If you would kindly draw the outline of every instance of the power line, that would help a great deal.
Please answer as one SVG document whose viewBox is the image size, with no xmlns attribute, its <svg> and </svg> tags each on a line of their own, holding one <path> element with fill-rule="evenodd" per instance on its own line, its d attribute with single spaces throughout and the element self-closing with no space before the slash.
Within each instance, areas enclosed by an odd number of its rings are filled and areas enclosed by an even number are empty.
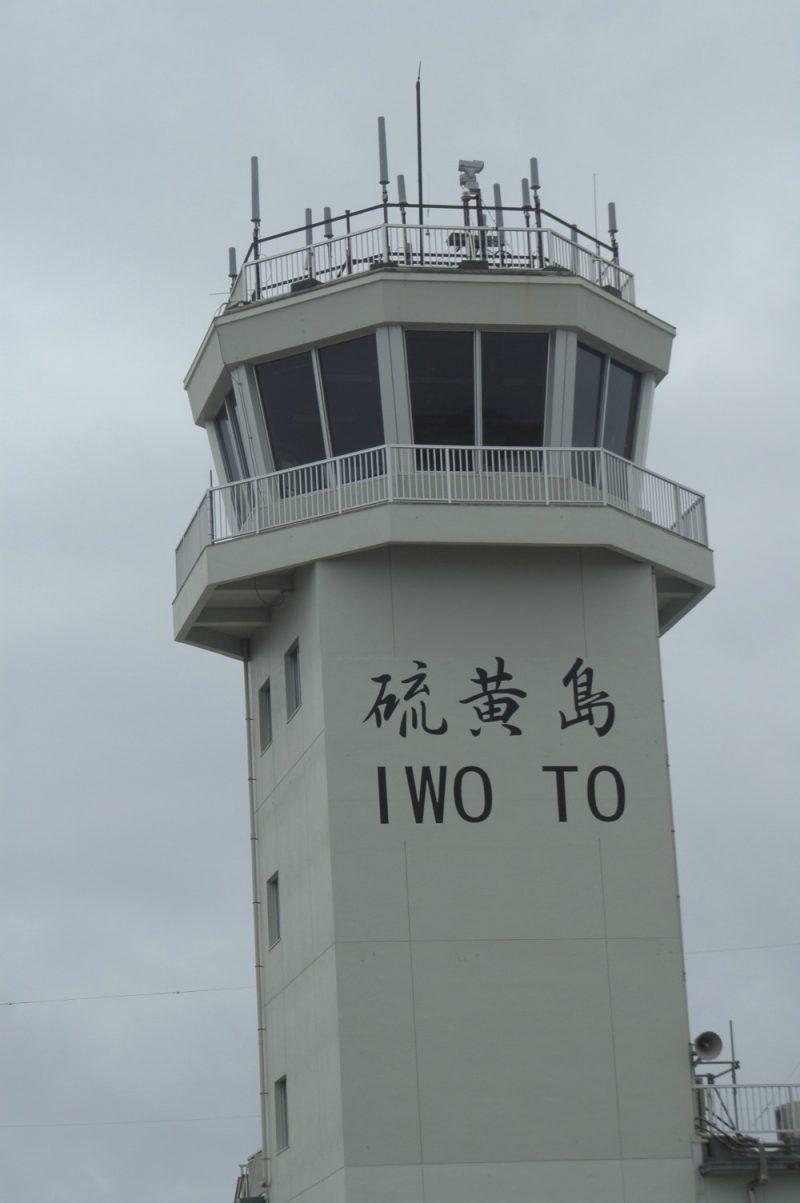
<svg viewBox="0 0 800 1203">
<path fill-rule="evenodd" d="M 143 992 L 93 995 L 11 1000 L 1 1001 L 0 1006 L 18 1006 L 51 1003 L 123 999 L 226 992 L 244 991 L 256 989 L 253 985 L 179 989 Z"/>
<path fill-rule="evenodd" d="M 65 1128 L 111 1126 L 203 1123 L 207 1122 L 252 1120 L 258 1118 L 258 1114 L 247 1114 L 243 1115 L 233 1115 L 147 1119 L 92 1121 L 78 1121 L 43 1123 L 0 1124 L 1 1130 L 20 1129 Z"/>
<path fill-rule="evenodd" d="M 684 955 L 688 956 L 705 955 L 712 953 L 736 952 L 757 950 L 796 947 L 800 947 L 800 942 L 788 942 L 784 943 L 763 944 L 747 946 L 727 947 L 712 948 L 708 949 L 687 951 Z"/>
<path fill-rule="evenodd" d="M 216 987 L 178 989 L 156 991 L 136 992 L 10 1000 L 0 1001 L 0 1006 L 18 1006 L 89 1001 L 109 1000 L 232 992 L 251 991 L 255 989 L 255 985 L 236 985 Z M 684 956 L 695 956 L 722 953 L 800 947 L 800 942 L 790 942 L 710 948 L 699 950 L 686 950 Z"/>
</svg>

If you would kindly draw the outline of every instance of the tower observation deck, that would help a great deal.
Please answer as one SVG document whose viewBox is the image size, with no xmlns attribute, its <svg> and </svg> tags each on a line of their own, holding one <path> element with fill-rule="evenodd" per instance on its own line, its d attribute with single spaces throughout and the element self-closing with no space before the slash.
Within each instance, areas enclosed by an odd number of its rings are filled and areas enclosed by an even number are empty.
<svg viewBox="0 0 800 1203">
<path fill-rule="evenodd" d="M 416 210 L 402 200 L 325 219 L 254 243 L 185 378 L 194 420 L 207 430 L 220 484 L 204 495 L 177 549 L 176 638 L 244 662 L 252 835 L 262 1147 L 239 1179 L 236 1198 L 267 1197 L 275 1203 L 690 1203 L 697 1197 L 692 1082 L 657 637 L 686 614 L 714 585 L 702 495 L 644 467 L 655 388 L 668 370 L 674 328 L 635 305 L 633 276 L 621 265 L 615 235 L 605 244 L 540 209 L 537 179 L 519 207 L 487 206 L 468 184 L 460 204 Z"/>
</svg>

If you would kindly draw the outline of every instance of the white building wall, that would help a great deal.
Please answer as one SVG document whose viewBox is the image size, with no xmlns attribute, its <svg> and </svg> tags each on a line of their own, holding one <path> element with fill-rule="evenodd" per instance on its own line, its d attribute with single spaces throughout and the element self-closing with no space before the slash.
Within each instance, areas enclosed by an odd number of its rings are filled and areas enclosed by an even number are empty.
<svg viewBox="0 0 800 1203">
<path fill-rule="evenodd" d="M 251 669 L 252 705 L 258 731 L 258 691 L 268 678 L 271 685 L 273 742 L 256 760 L 256 794 L 264 1007 L 267 1033 L 267 1080 L 270 1092 L 273 1198 L 288 1199 L 308 1191 L 304 1198 L 315 1203 L 344 1203 L 343 1186 L 335 1187 L 336 1173 L 343 1165 L 336 972 L 334 959 L 332 889 L 317 591 L 313 570 L 296 573 L 296 592 L 289 594 L 286 606 L 276 607 L 267 636 L 253 643 Z M 301 706 L 291 715 L 287 714 L 284 657 L 295 641 L 299 642 L 302 694 Z M 289 1148 L 279 1153 L 275 1150 L 274 1082 L 286 1075 L 289 1109 Z M 277 871 L 279 878 L 281 937 L 270 949 L 266 909 L 266 883 Z"/>
<path fill-rule="evenodd" d="M 274 747 L 259 760 L 258 779 L 261 878 L 280 872 L 282 940 L 264 953 L 270 1081 L 287 1074 L 291 1147 L 273 1156 L 273 1203 L 294 1199 L 418 1203 L 485 1203 L 486 1199 L 532 1203 L 687 1203 L 695 1198 L 685 1000 L 651 568 L 605 551 L 393 547 L 325 562 L 303 571 L 254 652 L 253 689 L 269 675 L 273 684 Z M 521 734 L 481 721 L 469 703 L 478 666 L 495 672 L 498 655 L 524 696 L 508 720 Z M 559 711 L 575 718 L 572 690 L 561 682 L 577 657 L 594 670 L 594 694 L 604 690 L 615 707 L 614 725 L 603 737 L 586 721 L 562 728 Z M 300 637 L 304 704 L 287 724 L 283 711 L 283 652 Z M 447 785 L 440 824 L 427 797 L 423 821 L 415 822 L 406 769 L 418 784 L 423 765 Z M 609 816 L 620 804 L 613 776 L 612 766 L 625 785 L 624 812 L 613 822 L 597 818 L 587 803 L 587 777 L 597 768 L 595 810 Z M 405 738 L 399 732 L 407 680 L 423 670 L 429 692 L 410 699 Z M 400 705 L 378 725 L 374 708 L 384 674 Z M 557 774 L 544 768 L 565 765 L 566 821 L 559 820 Z M 458 778 L 462 811 L 476 820 L 487 807 L 484 782 L 491 784 L 491 810 L 482 821 L 467 821 L 457 813 L 453 789 Z M 598 703 L 594 715 L 599 727 L 608 712 Z"/>
</svg>

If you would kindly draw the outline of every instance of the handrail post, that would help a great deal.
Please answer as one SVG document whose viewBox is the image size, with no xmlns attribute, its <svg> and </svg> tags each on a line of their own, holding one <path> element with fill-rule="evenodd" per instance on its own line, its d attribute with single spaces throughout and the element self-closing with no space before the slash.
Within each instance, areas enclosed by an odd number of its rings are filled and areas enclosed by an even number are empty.
<svg viewBox="0 0 800 1203">
<path fill-rule="evenodd" d="M 548 448 L 542 447 L 542 454 L 543 479 L 544 489 L 544 497 L 545 505 L 550 505 L 550 499 L 549 463 Z"/>
<path fill-rule="evenodd" d="M 206 493 L 208 504 L 208 545 L 213 545 L 215 538 L 214 521 L 213 498 L 213 490 L 209 488 Z"/>
<path fill-rule="evenodd" d="M 571 271 L 576 276 L 580 275 L 579 267 L 578 244 L 578 229 L 576 225 L 571 226 Z"/>
<path fill-rule="evenodd" d="M 342 508 L 341 479 L 341 474 L 342 460 L 338 459 L 334 461 L 334 469 L 336 476 L 337 506 L 337 510 L 339 514 L 343 513 Z"/>
<path fill-rule="evenodd" d="M 385 445 L 386 469 L 386 488 L 387 502 L 393 502 L 395 493 L 393 472 L 394 470 L 393 459 L 393 454 L 394 449 L 392 445 Z"/>
<path fill-rule="evenodd" d="M 384 236 L 384 247 L 385 261 L 387 265 L 391 262 L 391 258 L 389 236 L 388 211 L 385 211 L 384 216 L 383 228 Z"/>
<path fill-rule="evenodd" d="M 607 499 L 606 464 L 606 452 L 599 447 L 596 452 L 600 460 L 601 497 L 602 503 L 604 506 L 608 504 Z"/>
<path fill-rule="evenodd" d="M 451 492 L 450 455 L 449 448 L 445 448 L 444 452 L 446 459 L 446 495 L 448 504 L 450 504 L 452 500 Z"/>
<path fill-rule="evenodd" d="M 675 530 L 679 535 L 683 535 L 682 526 L 682 517 L 680 507 L 680 492 L 678 484 L 673 484 L 675 512 Z"/>
</svg>

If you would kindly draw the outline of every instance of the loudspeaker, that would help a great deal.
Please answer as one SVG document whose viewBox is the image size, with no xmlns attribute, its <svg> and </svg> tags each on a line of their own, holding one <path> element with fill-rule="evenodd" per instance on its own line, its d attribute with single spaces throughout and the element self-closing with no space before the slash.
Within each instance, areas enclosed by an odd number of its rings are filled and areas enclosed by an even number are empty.
<svg viewBox="0 0 800 1203">
<path fill-rule="evenodd" d="M 694 1041 L 694 1048 L 697 1058 L 701 1061 L 715 1061 L 719 1056 L 723 1048 L 723 1044 L 719 1035 L 712 1031 L 704 1031 L 697 1036 Z"/>
</svg>

